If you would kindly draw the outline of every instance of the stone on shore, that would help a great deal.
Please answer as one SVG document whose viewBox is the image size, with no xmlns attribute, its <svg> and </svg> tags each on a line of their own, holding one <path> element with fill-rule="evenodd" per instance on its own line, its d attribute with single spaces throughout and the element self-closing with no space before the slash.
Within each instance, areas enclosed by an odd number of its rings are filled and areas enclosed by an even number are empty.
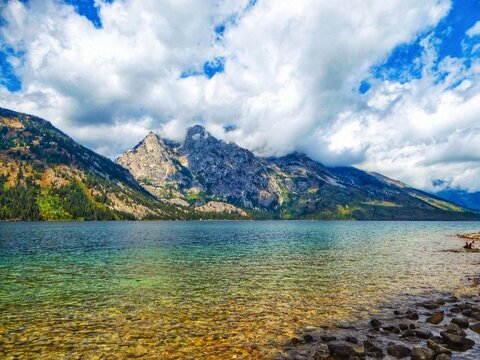
<svg viewBox="0 0 480 360">
<path fill-rule="evenodd" d="M 440 312 L 434 313 L 431 317 L 427 318 L 426 321 L 435 325 L 439 324 L 440 323 L 444 320 L 444 312 L 442 311 Z"/>
<path fill-rule="evenodd" d="M 435 352 L 436 355 L 443 354 L 451 355 L 452 353 L 451 351 L 443 346 L 432 340 L 428 340 L 427 343 L 427 347 Z"/>
<path fill-rule="evenodd" d="M 447 330 L 440 333 L 443 338 L 446 342 L 448 348 L 457 351 L 466 351 L 472 348 L 474 344 L 475 344 L 473 340 L 466 338 L 466 334 L 458 325 L 454 324 L 450 324 L 447 328 Z"/>
<path fill-rule="evenodd" d="M 432 360 L 435 358 L 435 354 L 433 350 L 426 348 L 418 347 L 414 347 L 411 352 L 411 359 L 414 360 Z"/>
<path fill-rule="evenodd" d="M 469 327 L 469 321 L 467 319 L 461 318 L 453 318 L 451 321 L 451 323 L 458 325 L 460 327 L 465 329 Z"/>
<path fill-rule="evenodd" d="M 316 360 L 326 360 L 330 358 L 330 351 L 327 345 L 325 344 L 318 344 L 315 349 L 313 358 Z"/>
<path fill-rule="evenodd" d="M 372 357 L 383 357 L 384 354 L 382 349 L 370 341 L 368 340 L 367 340 L 363 342 L 363 343 L 365 350 L 365 354 Z"/>
<path fill-rule="evenodd" d="M 326 335 L 322 335 L 321 337 L 321 341 L 322 340 L 326 342 L 334 341 L 337 340 L 336 336 Z"/>
<path fill-rule="evenodd" d="M 310 343 L 314 341 L 314 337 L 312 335 L 308 334 L 307 334 L 303 336 L 303 339 L 305 343 Z"/>
<path fill-rule="evenodd" d="M 392 325 L 388 326 L 384 326 L 383 329 L 384 330 L 394 334 L 400 334 L 400 329 Z"/>
<path fill-rule="evenodd" d="M 441 306 L 435 302 L 431 301 L 430 302 L 426 302 L 417 304 L 417 305 L 425 308 L 426 309 L 431 310 L 435 310 L 439 308 Z"/>
<path fill-rule="evenodd" d="M 451 360 L 451 356 L 446 354 L 442 354 L 438 355 L 435 359 L 436 360 Z"/>
<path fill-rule="evenodd" d="M 421 339 L 428 339 L 432 337 L 433 336 L 431 332 L 429 330 L 423 329 L 417 329 L 413 331 L 417 337 Z"/>
<path fill-rule="evenodd" d="M 382 326 L 382 322 L 379 320 L 374 318 L 370 321 L 370 325 L 375 329 L 377 329 L 381 327 Z"/>
<path fill-rule="evenodd" d="M 358 344 L 358 342 L 359 342 L 357 338 L 353 336 L 346 336 L 345 341 L 350 342 L 348 343 Z"/>
<path fill-rule="evenodd" d="M 342 358 L 349 358 L 357 356 L 358 357 L 364 356 L 364 348 L 360 346 L 351 345 L 344 343 L 329 343 L 328 346 L 331 355 Z"/>
<path fill-rule="evenodd" d="M 472 324 L 470 327 L 470 329 L 476 333 L 480 334 L 480 323 L 474 323 L 476 324 Z"/>
<path fill-rule="evenodd" d="M 411 352 L 411 350 L 407 347 L 400 344 L 390 343 L 387 347 L 387 353 L 390 355 L 400 359 L 409 356 Z"/>
<path fill-rule="evenodd" d="M 408 310 L 405 316 L 406 319 L 411 320 L 418 320 L 419 318 L 419 316 L 417 312 L 413 310 L 409 310 L 409 312 Z"/>
</svg>

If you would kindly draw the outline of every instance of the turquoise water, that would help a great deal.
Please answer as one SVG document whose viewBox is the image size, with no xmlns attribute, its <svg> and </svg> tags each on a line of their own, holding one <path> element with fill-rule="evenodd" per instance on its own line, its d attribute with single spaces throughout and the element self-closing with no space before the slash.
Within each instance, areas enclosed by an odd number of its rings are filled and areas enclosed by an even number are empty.
<svg viewBox="0 0 480 360">
<path fill-rule="evenodd" d="M 110 222 L 70 223 L 0 223 L 0 357 L 75 358 L 82 354 L 88 358 L 139 356 L 150 358 L 257 358 L 272 355 L 302 326 L 354 320 L 366 316 L 391 302 L 401 302 L 404 294 L 425 294 L 436 290 L 466 292 L 465 276 L 477 273 L 480 254 L 455 253 L 444 250 L 461 248 L 463 242 L 452 235 L 457 233 L 479 231 L 480 222 L 307 222 L 268 221 L 264 222 Z"/>
</svg>

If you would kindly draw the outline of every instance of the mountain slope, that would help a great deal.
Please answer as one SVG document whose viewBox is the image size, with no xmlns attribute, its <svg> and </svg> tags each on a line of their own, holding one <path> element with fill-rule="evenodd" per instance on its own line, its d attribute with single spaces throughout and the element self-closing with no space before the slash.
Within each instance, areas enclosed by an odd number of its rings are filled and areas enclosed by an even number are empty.
<svg viewBox="0 0 480 360">
<path fill-rule="evenodd" d="M 235 144 L 216 139 L 202 127 L 197 125 L 188 130 L 185 141 L 181 144 L 169 141 L 151 133 L 135 147 L 117 159 L 117 163 L 128 169 L 144 188 L 152 194 L 169 202 L 197 208 L 211 202 L 226 203 L 248 211 L 253 216 L 265 216 L 273 218 L 296 219 L 471 219 L 479 218 L 461 207 L 377 174 L 372 174 L 350 167 L 327 167 L 298 153 L 279 158 L 261 158 Z"/>
<path fill-rule="evenodd" d="M 464 190 L 448 188 L 436 193 L 435 195 L 443 199 L 453 202 L 462 206 L 468 209 L 471 209 L 476 211 L 480 211 L 480 192 L 468 192 Z"/>
<path fill-rule="evenodd" d="M 23 220 L 63 220 L 74 219 L 97 220 L 155 218 L 182 218 L 187 210 L 159 202 L 141 187 L 128 171 L 104 157 L 82 146 L 56 128 L 50 123 L 40 118 L 0 108 L 0 219 Z"/>
</svg>

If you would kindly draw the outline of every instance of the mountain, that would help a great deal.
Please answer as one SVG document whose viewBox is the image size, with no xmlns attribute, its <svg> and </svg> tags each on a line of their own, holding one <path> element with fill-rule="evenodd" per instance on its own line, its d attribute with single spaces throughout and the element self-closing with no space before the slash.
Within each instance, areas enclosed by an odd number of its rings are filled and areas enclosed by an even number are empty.
<svg viewBox="0 0 480 360">
<path fill-rule="evenodd" d="M 101 220 L 155 218 L 166 219 L 187 217 L 190 210 L 160 202 L 149 193 L 143 189 L 127 170 L 108 159 L 84 147 L 53 126 L 50 122 L 37 117 L 0 108 L 0 220 Z"/>
<path fill-rule="evenodd" d="M 277 158 L 264 158 L 255 156 L 252 152 L 233 143 L 227 143 L 212 136 L 201 126 L 197 125 L 189 129 L 183 143 L 172 142 L 151 132 L 136 146 L 115 161 L 129 171 L 145 190 L 163 201 L 194 209 L 229 206 L 230 211 L 256 218 L 311 219 L 379 219 L 409 220 L 478 219 L 479 215 L 472 213 L 457 205 L 378 174 L 365 172 L 352 167 L 327 167 L 299 153 Z"/>
<path fill-rule="evenodd" d="M 469 192 L 464 190 L 448 188 L 434 194 L 437 196 L 448 201 L 458 204 L 465 208 L 477 211 L 480 211 L 480 192 Z"/>
</svg>

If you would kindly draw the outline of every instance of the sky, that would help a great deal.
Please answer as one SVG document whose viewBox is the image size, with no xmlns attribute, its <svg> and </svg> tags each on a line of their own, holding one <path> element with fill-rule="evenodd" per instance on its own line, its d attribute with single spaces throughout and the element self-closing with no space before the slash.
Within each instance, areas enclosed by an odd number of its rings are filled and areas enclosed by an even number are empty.
<svg viewBox="0 0 480 360">
<path fill-rule="evenodd" d="M 44 117 L 83 144 L 112 159 L 137 143 L 152 129 L 171 139 L 181 141 L 189 125 L 202 124 L 215 136 L 238 144 L 261 156 L 281 156 L 294 151 L 303 152 L 314 159 L 331 166 L 352 166 L 381 173 L 427 191 L 438 191 L 448 187 L 480 192 L 480 0 L 227 0 L 0 0 L 0 106 Z"/>
</svg>

